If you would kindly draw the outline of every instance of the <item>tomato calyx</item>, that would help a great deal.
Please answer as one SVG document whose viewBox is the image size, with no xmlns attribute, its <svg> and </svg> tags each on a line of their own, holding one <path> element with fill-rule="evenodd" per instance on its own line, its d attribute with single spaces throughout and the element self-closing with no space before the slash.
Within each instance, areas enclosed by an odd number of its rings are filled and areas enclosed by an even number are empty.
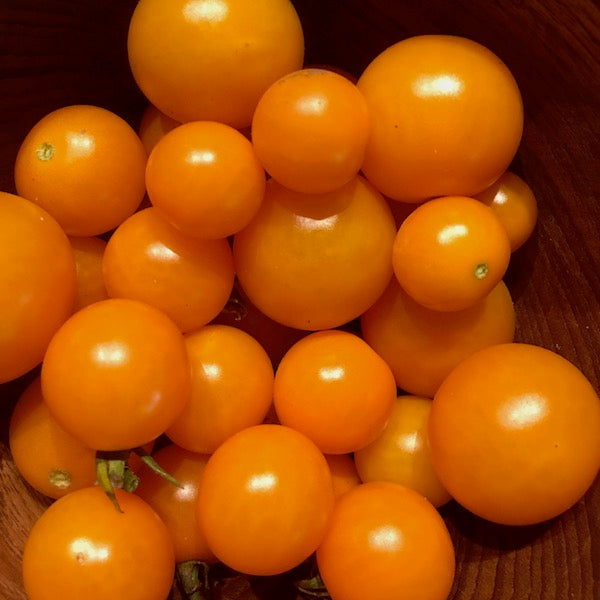
<svg viewBox="0 0 600 600">
<path fill-rule="evenodd" d="M 178 564 L 176 570 L 177 581 L 186 600 L 209 600 L 212 596 L 212 586 L 210 576 L 210 566 L 204 562 L 194 560 L 185 561 Z"/>
<path fill-rule="evenodd" d="M 316 564 L 316 561 L 313 556 L 309 562 L 310 566 L 310 569 L 306 576 L 293 582 L 296 589 L 301 597 L 309 599 L 317 598 L 330 600 L 330 596 L 321 577 Z"/>
</svg>

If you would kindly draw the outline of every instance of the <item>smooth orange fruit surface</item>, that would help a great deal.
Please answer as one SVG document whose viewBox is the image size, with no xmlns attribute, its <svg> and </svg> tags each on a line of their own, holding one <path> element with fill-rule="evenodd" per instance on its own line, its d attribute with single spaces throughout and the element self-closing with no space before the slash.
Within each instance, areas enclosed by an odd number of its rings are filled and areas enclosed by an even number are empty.
<svg viewBox="0 0 600 600">
<path fill-rule="evenodd" d="M 304 69 L 285 76 L 274 83 L 262 96 L 254 113 L 252 124 L 252 143 L 261 162 L 271 176 L 287 188 L 306 193 L 321 193 L 331 191 L 342 186 L 357 174 L 362 163 L 370 125 L 369 114 L 365 99 L 355 85 L 344 76 L 325 69 Z"/>
<path fill-rule="evenodd" d="M 382 433 L 371 444 L 354 452 L 354 464 L 362 482 L 377 481 L 388 481 L 400 484 L 415 490 L 424 496 L 436 507 L 443 505 L 452 498 L 441 483 L 432 465 L 429 448 L 427 428 L 432 403 L 431 399 L 416 396 L 402 395 L 397 398 L 390 416 Z"/>
<path fill-rule="evenodd" d="M 452 541 L 444 522 L 435 507 L 420 494 L 409 488 L 390 482 L 371 482 L 359 485 L 338 499 L 325 536 L 316 553 L 317 563 L 323 581 L 332 598 L 338 600 L 383 600 L 398 599 L 423 600 L 447 600 L 451 589 L 455 570 L 455 555 Z"/>
<path fill-rule="evenodd" d="M 334 504 L 334 496 L 331 476 L 325 457 L 306 436 L 290 428 L 280 425 L 262 424 L 242 430 L 225 441 L 210 457 L 200 481 L 198 497 L 198 521 L 214 554 L 229 567 L 246 574 L 271 575 L 282 573 L 300 564 L 314 552 L 325 534 Z"/>
<path fill-rule="evenodd" d="M 510 244 L 505 230 L 491 209 L 475 199 L 461 196 L 450 196 L 431 200 L 418 207 L 403 221 L 394 240 L 392 261 L 395 275 L 402 288 L 417 302 L 430 309 L 444 311 L 455 311 L 467 308 L 486 296 L 504 276 L 510 259 Z"/>
<path fill-rule="evenodd" d="M 360 175 L 341 188 L 325 194 L 305 194 L 291 191 L 271 179 L 268 183 L 262 206 L 250 224 L 234 236 L 233 252 L 236 271 L 241 286 L 253 304 L 269 317 L 288 326 L 308 330 L 333 328 L 348 322 L 357 317 L 369 307 L 385 289 L 392 275 L 391 255 L 396 228 L 392 214 L 384 198 Z"/>
<path fill-rule="evenodd" d="M 51 337 L 73 311 L 76 293 L 76 273 L 74 257 L 68 238 L 55 219 L 37 205 L 16 195 L 0 192 L 0 383 L 16 379 L 40 363 Z"/>
<path fill-rule="evenodd" d="M 473 352 L 490 345 L 513 341 L 515 330 L 515 312 L 510 292 L 502 281 L 486 296 L 471 307 L 458 311 L 436 311 L 426 308 L 411 299 L 394 278 L 384 293 L 360 318 L 362 336 L 377 353 L 385 359 L 394 374 L 398 387 L 408 393 L 432 398 L 442 381 L 459 362 Z"/>
<path fill-rule="evenodd" d="M 461 362 L 445 379 L 434 398 L 429 421 L 429 438 L 432 460 L 441 481 L 452 496 L 466 508 L 481 517 L 501 524 L 526 525 L 551 519 L 574 505 L 592 484 L 600 467 L 600 399 L 583 373 L 565 358 L 545 348 L 521 343 L 494 345 L 475 353 Z"/>
<path fill-rule="evenodd" d="M 262 93 L 279 77 L 301 68 L 304 56 L 304 38 L 301 24 L 293 4 L 288 0 L 139 0 L 131 19 L 127 40 L 129 61 L 134 78 L 147 98 L 162 112 L 178 121 L 215 120 L 240 128 L 250 125 L 253 111 Z"/>
<path fill-rule="evenodd" d="M 246 332 L 227 325 L 208 325 L 186 335 L 185 340 L 192 376 L 192 389 L 190 399 L 182 413 L 165 433 L 178 445 L 195 452 L 211 453 L 230 436 L 247 427 L 260 424 L 269 410 L 272 400 L 274 374 L 270 359 L 263 347 Z"/>
<path fill-rule="evenodd" d="M 274 405 L 280 422 L 301 432 L 311 439 L 324 453 L 335 454 L 349 453 L 369 444 L 381 433 L 393 408 L 396 397 L 396 386 L 392 372 L 384 360 L 357 335 L 339 330 L 323 330 L 309 335 L 296 342 L 282 359 L 275 374 Z"/>
<path fill-rule="evenodd" d="M 234 283 L 233 259 L 229 244 L 226 239 L 206 240 L 189 237 L 173 227 L 161 217 L 156 208 L 150 207 L 136 213 L 123 222 L 112 235 L 106 247 L 103 262 L 104 280 L 109 296 L 133 299 L 148 303 L 164 312 L 185 332 L 203 326 L 215 317 L 226 304 Z"/>
<path fill-rule="evenodd" d="M 34 126 L 24 139 L 17 153 L 14 174 L 17 193 L 43 207 L 58 221 L 68 235 L 79 236 L 94 236 L 111 230 L 137 209 L 145 194 L 144 172 L 146 161 L 146 154 L 143 144 L 131 126 L 118 115 L 101 107 L 86 105 L 74 105 L 60 108 L 46 115 Z"/>
<path fill-rule="evenodd" d="M 90 237 L 70 237 L 69 239 L 73 252 L 76 267 L 77 291 L 74 310 L 78 310 L 97 301 L 103 300 L 108 297 L 103 276 L 102 266 L 106 243 L 102 238 L 92 236 Z"/>
<path fill-rule="evenodd" d="M 331 473 L 334 493 L 336 500 L 348 491 L 361 483 L 354 461 L 352 454 L 324 454 L 325 458 L 329 467 Z"/>
<path fill-rule="evenodd" d="M 212 239 L 224 238 L 235 233 L 244 227 L 258 211 L 264 195 L 266 176 L 250 141 L 241 133 L 225 124 L 209 121 L 198 121 L 181 125 L 169 132 L 159 140 L 150 155 L 146 168 L 146 185 L 150 201 L 171 224 L 190 236 Z"/>
<path fill-rule="evenodd" d="M 442 195 L 472 195 L 490 186 L 507 168 L 515 155 L 521 139 L 523 124 L 523 109 L 521 97 L 516 81 L 504 63 L 488 49 L 472 40 L 456 36 L 442 35 L 421 35 L 407 38 L 389 47 L 372 60 L 360 77 L 357 84 L 367 101 L 371 114 L 372 128 L 362 169 L 367 178 L 385 195 L 398 200 L 416 202 Z"/>
</svg>

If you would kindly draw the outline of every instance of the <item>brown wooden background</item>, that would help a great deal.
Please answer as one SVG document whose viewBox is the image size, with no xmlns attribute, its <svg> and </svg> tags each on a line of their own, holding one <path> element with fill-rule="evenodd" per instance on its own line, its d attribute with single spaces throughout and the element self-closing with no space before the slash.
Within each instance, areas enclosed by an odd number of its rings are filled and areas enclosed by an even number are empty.
<svg viewBox="0 0 600 600">
<path fill-rule="evenodd" d="M 307 63 L 335 65 L 357 75 L 379 51 L 410 34 L 439 33 L 464 35 L 485 44 L 505 61 L 521 86 L 526 112 L 524 139 L 513 168 L 534 188 L 541 209 L 535 236 L 514 256 L 506 279 L 515 300 L 518 319 L 517 340 L 544 345 L 573 361 L 600 390 L 600 120 L 600 9 L 594 0 L 294 0 L 306 31 Z M 13 192 L 12 171 L 17 145 L 31 126 L 48 111 L 71 103 L 92 103 L 115 111 L 136 126 L 145 102 L 130 76 L 126 56 L 126 30 L 135 0 L 2 0 L 0 7 L 0 189 Z M 486 524 L 453 503 L 442 509 L 456 544 L 458 571 L 452 596 L 454 600 L 598 600 L 600 596 L 600 485 L 598 480 L 585 497 L 561 517 L 537 527 L 507 528 Z M 47 502 L 18 479 L 6 447 L 8 417 L 14 400 L 31 375 L 0 388 L 0 599 L 23 600 L 18 558 L 28 529 Z M 226 598 L 295 598 L 284 577 L 276 580 L 231 580 Z"/>
</svg>

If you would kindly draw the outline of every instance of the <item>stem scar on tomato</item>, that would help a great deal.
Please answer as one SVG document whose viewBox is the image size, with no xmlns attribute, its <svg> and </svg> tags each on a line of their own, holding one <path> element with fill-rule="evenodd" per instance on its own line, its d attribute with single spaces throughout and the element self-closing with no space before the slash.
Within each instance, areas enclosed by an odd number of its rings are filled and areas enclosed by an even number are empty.
<svg viewBox="0 0 600 600">
<path fill-rule="evenodd" d="M 476 266 L 476 267 L 474 271 L 474 274 L 477 279 L 483 279 L 487 276 L 489 268 L 487 264 L 485 263 L 481 263 Z"/>
<path fill-rule="evenodd" d="M 48 161 L 54 156 L 55 150 L 54 146 L 48 142 L 43 142 L 37 150 L 36 152 L 37 158 L 41 161 Z"/>
<path fill-rule="evenodd" d="M 59 489 L 64 489 L 68 488 L 71 484 L 72 478 L 70 473 L 62 469 L 57 469 L 49 470 L 48 477 L 48 481 L 54 486 Z"/>
</svg>

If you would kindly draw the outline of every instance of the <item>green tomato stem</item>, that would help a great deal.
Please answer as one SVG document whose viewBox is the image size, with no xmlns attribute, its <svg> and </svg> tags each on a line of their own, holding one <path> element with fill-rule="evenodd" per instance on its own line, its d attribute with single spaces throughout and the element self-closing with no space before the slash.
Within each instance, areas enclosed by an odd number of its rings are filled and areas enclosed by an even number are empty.
<svg viewBox="0 0 600 600">
<path fill-rule="evenodd" d="M 155 460 L 151 455 L 146 452 L 142 447 L 132 449 L 150 469 L 155 473 L 159 475 L 165 479 L 169 482 L 177 487 L 182 488 L 183 486 L 180 482 L 163 469 Z"/>
<path fill-rule="evenodd" d="M 210 567 L 207 563 L 193 560 L 178 563 L 176 571 L 177 578 L 184 596 L 186 600 L 210 600 L 211 596 L 211 584 L 209 576 Z"/>
</svg>

